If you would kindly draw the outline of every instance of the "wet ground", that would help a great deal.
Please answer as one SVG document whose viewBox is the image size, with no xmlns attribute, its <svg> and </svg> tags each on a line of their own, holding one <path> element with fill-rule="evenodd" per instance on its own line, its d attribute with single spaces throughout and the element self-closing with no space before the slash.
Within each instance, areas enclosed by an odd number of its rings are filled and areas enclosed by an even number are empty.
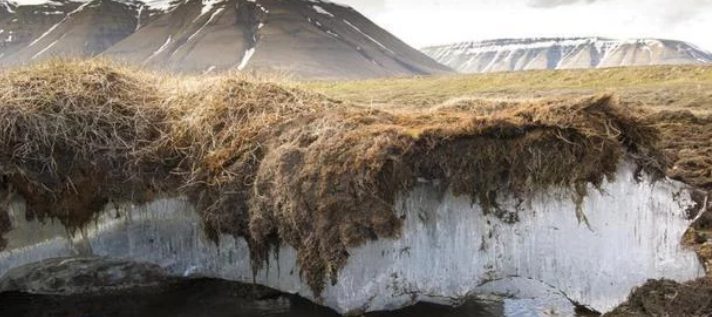
<svg viewBox="0 0 712 317">
<path fill-rule="evenodd" d="M 286 296 L 264 288 L 215 280 L 194 280 L 180 283 L 165 287 L 160 290 L 91 296 L 52 296 L 32 295 L 21 293 L 0 293 L 0 316 L 5 317 L 239 317 L 338 317 L 336 313 L 305 300 L 290 296 Z M 457 308 L 428 304 L 420 304 L 395 312 L 372 313 L 367 316 L 380 317 L 497 317 L 505 316 L 500 302 L 471 301 Z"/>
</svg>

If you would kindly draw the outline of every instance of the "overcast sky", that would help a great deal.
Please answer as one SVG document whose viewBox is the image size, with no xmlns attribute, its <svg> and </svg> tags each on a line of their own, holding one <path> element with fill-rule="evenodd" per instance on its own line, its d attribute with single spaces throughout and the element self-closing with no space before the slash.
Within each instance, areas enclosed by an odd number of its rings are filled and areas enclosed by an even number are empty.
<svg viewBox="0 0 712 317">
<path fill-rule="evenodd" d="M 648 37 L 685 40 L 712 52 L 712 0 L 334 0 L 354 7 L 383 27 L 410 44 L 416 47 L 464 41 L 502 38 L 568 36 L 600 36 L 616 38 L 629 38 Z"/>
</svg>

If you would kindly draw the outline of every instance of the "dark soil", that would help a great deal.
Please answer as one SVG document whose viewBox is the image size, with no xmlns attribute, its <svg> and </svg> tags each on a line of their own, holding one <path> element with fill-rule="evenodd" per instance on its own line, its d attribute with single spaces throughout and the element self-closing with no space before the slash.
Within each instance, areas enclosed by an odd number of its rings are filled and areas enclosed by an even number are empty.
<svg viewBox="0 0 712 317">
<path fill-rule="evenodd" d="M 612 312 L 603 316 L 610 317 L 644 317 L 703 317 L 712 316 L 712 285 L 706 278 L 692 282 L 683 284 L 668 280 L 650 280 L 643 286 L 635 290 L 630 296 L 627 302 L 620 306 Z"/>
<path fill-rule="evenodd" d="M 712 117 L 708 115 L 696 115 L 688 110 L 663 110 L 646 117 L 644 121 L 649 125 L 661 131 L 661 141 L 659 146 L 664 152 L 669 163 L 667 173 L 671 178 L 682 181 L 701 190 L 712 190 Z"/>
<path fill-rule="evenodd" d="M 8 188 L 6 180 L 0 179 L 0 251 L 4 249 L 7 244 L 7 240 L 3 236 L 5 233 L 10 231 L 12 226 L 8 209 L 9 204 L 12 197 Z"/>
<path fill-rule="evenodd" d="M 0 316 L 25 317 L 154 317 L 173 316 L 189 317 L 204 316 L 219 317 L 236 316 L 242 306 L 246 307 L 241 311 L 248 316 L 259 316 L 259 314 L 249 309 L 250 305 L 255 306 L 262 301 L 269 308 L 270 301 L 280 298 L 281 294 L 264 287 L 206 279 L 180 282 L 164 286 L 160 289 L 155 288 L 134 290 L 126 292 L 106 293 L 99 295 L 59 296 L 34 295 L 15 292 L 0 293 Z"/>
<path fill-rule="evenodd" d="M 202 280 L 186 281 L 164 287 L 161 291 L 144 292 L 140 291 L 106 294 L 99 296 L 53 296 L 33 295 L 22 293 L 0 293 L 0 316 L 15 317 L 237 317 L 340 317 L 337 313 L 298 297 L 287 295 L 262 287 L 210 279 Z M 458 307 L 449 307 L 431 304 L 419 304 L 394 312 L 377 312 L 364 315 L 370 317 L 429 317 L 433 316 L 448 317 L 470 316 L 489 317 L 498 317 L 503 315 L 501 303 L 483 303 L 469 301 Z"/>
</svg>

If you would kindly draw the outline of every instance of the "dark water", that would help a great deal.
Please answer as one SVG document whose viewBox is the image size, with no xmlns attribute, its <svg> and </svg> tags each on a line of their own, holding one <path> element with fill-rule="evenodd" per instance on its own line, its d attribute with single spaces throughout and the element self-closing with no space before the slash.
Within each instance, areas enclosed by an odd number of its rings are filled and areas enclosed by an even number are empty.
<svg viewBox="0 0 712 317">
<path fill-rule="evenodd" d="M 283 317 L 335 317 L 340 316 L 332 311 L 297 297 L 287 296 L 262 288 L 214 280 L 195 280 L 174 285 L 159 291 L 141 292 L 96 296 L 47 296 L 18 293 L 0 293 L 0 317 L 239 317 L 276 316 Z M 428 304 L 420 304 L 395 312 L 371 313 L 367 316 L 450 317 L 496 317 L 503 316 L 501 305 L 478 302 L 469 302 L 457 308 Z"/>
</svg>

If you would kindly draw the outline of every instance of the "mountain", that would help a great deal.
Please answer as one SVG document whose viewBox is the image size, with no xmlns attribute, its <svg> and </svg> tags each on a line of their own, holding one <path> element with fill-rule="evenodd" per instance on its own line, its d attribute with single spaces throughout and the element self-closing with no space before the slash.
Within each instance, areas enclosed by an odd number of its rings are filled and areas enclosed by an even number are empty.
<svg viewBox="0 0 712 317">
<path fill-rule="evenodd" d="M 85 2 L 53 0 L 38 4 L 26 5 L 0 0 L 0 66 L 16 65 L 56 57 L 103 56 L 157 69 L 165 69 L 182 73 L 204 73 L 231 70 L 286 73 L 305 78 L 357 78 L 448 73 L 452 71 L 404 43 L 351 8 L 324 1 L 310 0 L 150 0 L 145 2 L 133 0 L 93 0 Z"/>
<path fill-rule="evenodd" d="M 478 73 L 540 69 L 603 68 L 609 67 L 678 64 L 703 64 L 712 62 L 712 54 L 691 44 L 679 41 L 654 39 L 618 40 L 593 37 L 589 38 L 555 38 L 509 39 L 492 40 L 479 42 L 468 42 L 451 45 L 428 47 L 421 50 L 434 59 L 463 73 Z"/>
<path fill-rule="evenodd" d="M 136 30 L 140 12 L 144 5 L 139 2 L 98 0 L 82 3 L 62 0 L 36 5 L 19 6 L 12 3 L 4 2 L 0 9 L 0 65 L 14 65 L 56 56 L 93 56 L 101 53 L 114 44 L 130 35 Z"/>
</svg>

